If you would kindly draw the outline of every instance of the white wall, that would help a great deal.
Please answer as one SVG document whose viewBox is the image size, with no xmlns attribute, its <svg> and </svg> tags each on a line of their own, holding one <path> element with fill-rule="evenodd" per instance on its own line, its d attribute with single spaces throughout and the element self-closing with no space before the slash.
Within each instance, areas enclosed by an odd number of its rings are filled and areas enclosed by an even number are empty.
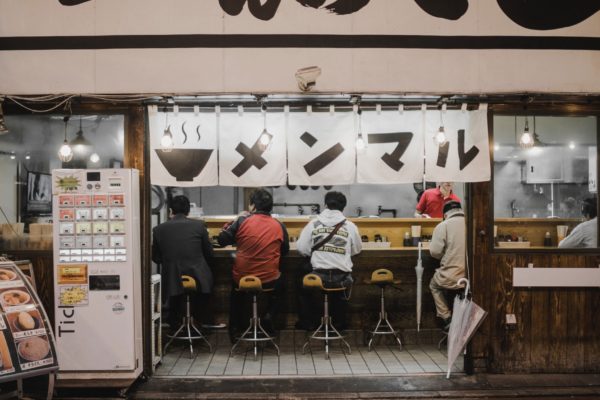
<svg viewBox="0 0 600 400">
<path fill-rule="evenodd" d="M 120 36 L 105 42 L 106 49 L 94 49 L 83 40 L 76 40 L 77 50 L 56 50 L 50 45 L 48 50 L 25 50 L 17 44 L 15 50 L 0 49 L 0 94 L 68 93 L 181 93 L 298 92 L 293 73 L 302 66 L 319 65 L 323 71 L 315 89 L 322 92 L 445 93 L 541 92 L 600 93 L 600 50 L 503 50 L 496 48 L 480 50 L 408 48 L 270 48 L 138 48 L 115 49 L 124 38 Z M 471 1 L 467 12 L 457 21 L 433 17 L 418 7 L 414 1 L 374 0 L 355 14 L 342 16 L 301 6 L 293 0 L 283 1 L 276 15 L 268 22 L 251 16 L 246 5 L 238 17 L 225 14 L 216 1 L 180 0 L 176 2 L 160 0 L 92 0 L 77 6 L 66 7 L 55 1 L 20 0 L 0 2 L 0 37 L 65 36 L 100 38 L 107 35 L 155 35 L 293 34 L 380 35 L 475 36 L 481 38 L 492 36 L 538 37 L 541 43 L 551 37 L 600 37 L 600 12 L 571 27 L 541 31 L 523 28 L 506 16 L 495 1 Z M 152 46 L 158 39 L 146 39 L 144 45 Z M 574 7 L 566 2 L 563 7 Z"/>
<path fill-rule="evenodd" d="M 16 180 L 17 162 L 16 160 L 12 160 L 6 155 L 0 155 L 0 176 L 0 202 L 0 206 L 8 218 L 10 223 L 15 223 L 17 215 L 17 189 Z M 0 224 L 8 223 L 0 212 Z"/>
</svg>

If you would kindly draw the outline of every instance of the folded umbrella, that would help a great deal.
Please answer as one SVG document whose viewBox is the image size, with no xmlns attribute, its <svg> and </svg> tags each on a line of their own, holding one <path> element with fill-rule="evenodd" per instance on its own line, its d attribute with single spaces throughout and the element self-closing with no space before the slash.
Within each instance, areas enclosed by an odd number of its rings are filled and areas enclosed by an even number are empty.
<svg viewBox="0 0 600 400">
<path fill-rule="evenodd" d="M 422 245 L 419 241 L 418 248 L 418 260 L 417 264 L 415 268 L 417 280 L 416 289 L 416 309 L 417 327 L 417 331 L 420 331 L 421 318 L 422 312 L 422 284 L 423 268 L 421 254 Z"/>
<path fill-rule="evenodd" d="M 481 307 L 473 302 L 468 296 L 470 287 L 469 281 L 462 277 L 458 282 L 459 287 L 464 284 L 465 289 L 464 296 L 457 295 L 454 300 L 452 318 L 448 334 L 448 361 L 447 378 L 450 378 L 451 368 L 458 356 L 463 350 L 478 328 L 487 314 Z"/>
</svg>

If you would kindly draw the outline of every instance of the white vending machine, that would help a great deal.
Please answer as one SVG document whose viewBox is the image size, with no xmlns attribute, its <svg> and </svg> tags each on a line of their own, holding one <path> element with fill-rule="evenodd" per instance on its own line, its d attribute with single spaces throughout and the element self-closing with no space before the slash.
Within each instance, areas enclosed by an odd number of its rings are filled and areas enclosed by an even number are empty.
<svg viewBox="0 0 600 400">
<path fill-rule="evenodd" d="M 59 169 L 53 171 L 53 201 L 55 332 L 59 365 L 58 380 L 89 379 L 104 379 L 116 383 L 123 380 L 135 380 L 142 371 L 142 332 L 139 194 L 139 172 L 132 169 L 101 169 L 93 170 Z"/>
</svg>

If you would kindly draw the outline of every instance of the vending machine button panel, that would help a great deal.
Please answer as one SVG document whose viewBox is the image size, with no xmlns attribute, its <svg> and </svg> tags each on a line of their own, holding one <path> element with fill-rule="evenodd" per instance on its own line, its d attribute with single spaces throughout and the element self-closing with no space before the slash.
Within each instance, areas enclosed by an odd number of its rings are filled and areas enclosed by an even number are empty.
<svg viewBox="0 0 600 400">
<path fill-rule="evenodd" d="M 70 235 L 74 234 L 75 229 L 74 227 L 74 223 L 70 222 L 61 222 L 59 226 L 59 231 L 61 235 Z"/>
<path fill-rule="evenodd" d="M 91 248 L 92 246 L 92 238 L 89 236 L 78 236 L 76 239 L 76 247 L 81 249 L 82 248 Z"/>
<path fill-rule="evenodd" d="M 93 225 L 93 232 L 94 234 L 98 234 L 107 233 L 108 231 L 108 223 L 106 222 L 94 222 Z"/>
<path fill-rule="evenodd" d="M 70 207 L 74 206 L 74 197 L 73 195 L 61 194 L 63 195 L 59 195 L 58 200 L 59 198 L 59 207 Z"/>
<path fill-rule="evenodd" d="M 83 195 L 79 194 L 81 195 L 74 195 L 74 198 L 75 206 L 77 206 L 87 207 L 91 206 L 91 196 L 89 195 Z"/>
<path fill-rule="evenodd" d="M 74 209 L 70 208 L 66 208 L 64 209 L 60 209 L 59 212 L 59 220 L 64 221 L 72 221 L 76 218 L 74 218 L 75 212 L 74 214 Z"/>
<path fill-rule="evenodd" d="M 74 247 L 75 247 L 75 238 L 73 237 L 60 237 L 60 242 L 59 247 L 63 249 L 70 249 Z"/>
<path fill-rule="evenodd" d="M 99 249 L 97 248 L 102 249 L 108 247 L 109 242 L 108 241 L 108 237 L 106 236 L 94 236 L 93 241 L 93 247 Z M 98 254 L 102 254 L 104 253 L 100 253 Z"/>
<path fill-rule="evenodd" d="M 94 208 L 93 211 L 93 219 L 96 220 L 107 220 L 108 218 L 108 209 L 106 208 Z"/>
<path fill-rule="evenodd" d="M 76 232 L 78 235 L 83 234 L 88 234 L 92 233 L 91 226 L 92 224 L 88 222 L 78 222 L 76 225 Z"/>
<path fill-rule="evenodd" d="M 76 218 L 76 220 L 80 221 L 85 220 L 90 220 L 91 218 L 91 210 L 88 208 L 83 208 L 81 209 L 77 209 L 75 214 Z"/>
<path fill-rule="evenodd" d="M 113 220 L 123 220 L 124 218 L 124 209 L 122 208 L 111 208 L 110 211 L 110 219 Z"/>
</svg>

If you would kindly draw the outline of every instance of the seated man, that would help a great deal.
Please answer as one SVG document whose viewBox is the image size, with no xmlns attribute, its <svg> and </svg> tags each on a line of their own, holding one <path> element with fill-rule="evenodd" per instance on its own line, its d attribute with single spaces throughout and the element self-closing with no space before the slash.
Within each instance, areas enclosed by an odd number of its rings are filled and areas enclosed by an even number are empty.
<svg viewBox="0 0 600 400">
<path fill-rule="evenodd" d="M 450 182 L 439 182 L 436 188 L 428 189 L 421 193 L 418 197 L 418 202 L 415 213 L 415 217 L 438 218 L 442 218 L 443 214 L 443 207 L 446 202 L 451 201 L 461 201 L 453 192 L 454 183 Z"/>
<path fill-rule="evenodd" d="M 595 198 L 586 198 L 582 205 L 581 211 L 585 219 L 585 221 L 576 226 L 569 235 L 559 242 L 558 247 L 563 248 L 593 248 L 597 247 L 597 203 Z"/>
<path fill-rule="evenodd" d="M 331 312 L 333 324 L 338 330 L 345 330 L 347 326 L 347 307 L 353 280 L 351 275 L 353 263 L 350 257 L 357 254 L 362 250 L 362 243 L 358 229 L 354 223 L 346 220 L 342 212 L 346 205 L 346 197 L 341 192 L 328 192 L 325 197 L 326 209 L 321 212 L 317 218 L 308 223 L 302 231 L 297 242 L 297 249 L 300 253 L 311 257 L 312 272 L 320 276 L 325 287 L 347 287 L 345 292 L 335 292 L 330 295 Z M 301 294 L 301 311 L 300 320 L 297 327 L 301 329 L 309 329 L 316 328 L 314 320 L 310 321 L 311 317 L 322 315 L 322 305 L 319 312 L 311 307 L 310 294 L 303 290 Z M 329 240 L 318 248 L 312 251 L 313 246 L 328 237 L 334 230 L 339 223 L 339 229 Z"/>
<path fill-rule="evenodd" d="M 213 274 L 210 268 L 213 257 L 213 249 L 209 241 L 207 228 L 204 222 L 187 218 L 190 210 L 190 203 L 187 197 L 180 195 L 173 198 L 170 205 L 171 219 L 153 228 L 152 260 L 161 266 L 163 304 L 168 311 L 167 321 L 173 331 L 179 326 L 183 312 L 184 293 L 181 276 L 188 275 L 194 278 L 197 283 L 197 292 L 192 304 L 192 312 L 196 320 L 202 322 L 205 327 L 225 327 L 220 325 L 215 325 L 213 311 L 210 302 L 212 298 L 213 280 Z"/>
<path fill-rule="evenodd" d="M 274 330 L 272 321 L 276 321 L 281 301 L 283 286 L 280 270 L 280 258 L 289 252 L 289 242 L 287 230 L 282 223 L 270 216 L 273 205 L 272 195 L 264 189 L 257 189 L 251 194 L 249 212 L 245 212 L 234 221 L 225 225 L 218 237 L 218 241 L 221 246 L 236 244 L 237 248 L 232 274 L 233 279 L 230 300 L 230 308 L 229 331 L 232 342 L 239 336 L 248 325 L 248 320 L 245 316 L 251 304 L 245 304 L 246 296 L 236 290 L 242 277 L 248 275 L 254 275 L 261 280 L 263 288 L 273 288 L 274 292 L 270 293 L 268 311 L 260 317 L 264 328 L 271 334 Z"/>
<path fill-rule="evenodd" d="M 460 202 L 454 201 L 449 201 L 444 206 L 443 210 L 444 220 L 435 227 L 429 249 L 432 257 L 440 260 L 440 266 L 436 271 L 430 282 L 429 288 L 430 288 L 436 308 L 436 314 L 443 322 L 443 329 L 447 331 L 449 328 L 452 313 L 448 306 L 445 296 L 445 290 L 455 290 L 460 288 L 457 283 L 459 279 L 463 278 L 465 274 L 465 219 Z"/>
</svg>

